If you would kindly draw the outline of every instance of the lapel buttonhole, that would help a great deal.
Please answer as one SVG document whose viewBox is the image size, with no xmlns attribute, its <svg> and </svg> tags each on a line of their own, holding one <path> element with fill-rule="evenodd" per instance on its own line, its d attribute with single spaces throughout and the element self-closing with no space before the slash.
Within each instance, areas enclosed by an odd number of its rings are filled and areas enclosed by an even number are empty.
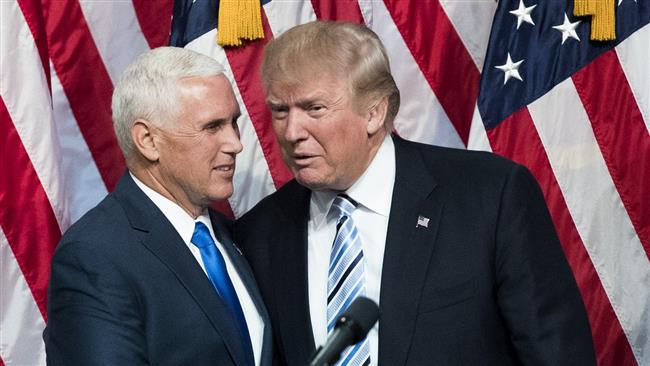
<svg viewBox="0 0 650 366">
<path fill-rule="evenodd" d="M 233 242 L 232 244 L 233 246 L 239 254 L 241 256 L 243 256 L 243 254 L 240 248 Z"/>
</svg>

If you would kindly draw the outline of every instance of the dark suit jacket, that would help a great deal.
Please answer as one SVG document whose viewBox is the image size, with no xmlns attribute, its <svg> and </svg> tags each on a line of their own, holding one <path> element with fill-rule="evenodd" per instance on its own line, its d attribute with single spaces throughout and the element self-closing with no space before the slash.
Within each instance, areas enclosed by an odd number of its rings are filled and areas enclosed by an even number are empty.
<svg viewBox="0 0 650 366">
<path fill-rule="evenodd" d="M 396 175 L 387 235 L 381 284 L 379 332 L 379 364 L 387 366 L 410 365 L 595 365 L 591 334 L 582 300 L 557 238 L 540 189 L 531 174 L 523 167 L 488 153 L 449 149 L 413 143 L 395 137 Z M 236 236 L 251 264 L 274 325 L 274 339 L 282 364 L 304 366 L 314 351 L 308 299 L 307 237 L 310 191 L 293 181 L 261 202 L 237 223 Z M 429 219 L 428 228 L 417 224 L 419 215 Z"/>
<path fill-rule="evenodd" d="M 48 299 L 48 323 L 44 333 L 48 365 L 246 365 L 236 323 L 207 277 L 172 225 L 155 205 L 137 186 L 127 172 L 120 180 L 114 192 L 108 195 L 100 204 L 85 215 L 66 232 L 54 253 Z M 248 264 L 235 247 L 230 237 L 227 219 L 211 210 L 212 225 L 246 286 L 265 323 L 262 365 L 270 364 L 272 356 L 271 328 L 268 316 Z"/>
</svg>

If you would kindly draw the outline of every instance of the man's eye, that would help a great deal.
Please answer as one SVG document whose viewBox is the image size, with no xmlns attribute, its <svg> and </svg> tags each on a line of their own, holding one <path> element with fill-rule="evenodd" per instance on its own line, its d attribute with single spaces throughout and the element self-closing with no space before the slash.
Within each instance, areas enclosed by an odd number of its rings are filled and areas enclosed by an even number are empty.
<svg viewBox="0 0 650 366">
<path fill-rule="evenodd" d="M 286 117 L 288 113 L 288 108 L 282 107 L 272 107 L 271 110 L 273 118 L 278 119 L 280 119 Z"/>
<path fill-rule="evenodd" d="M 319 104 L 312 104 L 314 105 L 310 105 L 307 109 L 307 113 L 313 118 L 319 118 L 323 116 L 324 116 L 327 111 L 327 107 L 325 105 Z"/>
<path fill-rule="evenodd" d="M 222 123 L 217 122 L 213 122 L 206 125 L 205 125 L 204 129 L 208 131 L 214 131 L 218 130 L 222 127 Z"/>
</svg>

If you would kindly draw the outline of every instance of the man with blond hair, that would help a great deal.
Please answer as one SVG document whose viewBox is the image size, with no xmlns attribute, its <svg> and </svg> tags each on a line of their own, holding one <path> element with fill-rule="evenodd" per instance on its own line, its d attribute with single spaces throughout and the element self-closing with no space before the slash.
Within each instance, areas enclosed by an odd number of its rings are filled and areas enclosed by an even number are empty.
<svg viewBox="0 0 650 366">
<path fill-rule="evenodd" d="M 165 47 L 149 51 L 137 58 L 124 72 L 114 91 L 112 109 L 117 139 L 126 159 L 128 169 L 112 193 L 85 215 L 65 233 L 54 254 L 48 300 L 48 322 L 44 335 L 48 365 L 269 365 L 272 357 L 271 331 L 267 313 L 247 263 L 230 238 L 230 221 L 209 207 L 215 202 L 232 196 L 236 155 L 242 150 L 237 123 L 240 111 L 230 83 L 217 61 L 195 52 L 179 48 Z"/>
<path fill-rule="evenodd" d="M 595 365 L 591 334 L 581 297 L 556 235 L 540 189 L 526 168 L 489 153 L 450 149 L 409 142 L 390 133 L 399 108 L 399 92 L 392 77 L 386 53 L 377 35 L 365 26 L 346 23 L 314 22 L 293 28 L 268 44 L 262 69 L 266 98 L 283 157 L 296 178 L 260 203 L 237 223 L 236 235 L 251 263 L 274 325 L 275 342 L 281 364 L 305 366 L 318 345 L 324 344 L 338 317 L 355 298 L 362 295 L 373 299 L 380 306 L 380 320 L 365 339 L 343 351 L 339 365 Z"/>
</svg>

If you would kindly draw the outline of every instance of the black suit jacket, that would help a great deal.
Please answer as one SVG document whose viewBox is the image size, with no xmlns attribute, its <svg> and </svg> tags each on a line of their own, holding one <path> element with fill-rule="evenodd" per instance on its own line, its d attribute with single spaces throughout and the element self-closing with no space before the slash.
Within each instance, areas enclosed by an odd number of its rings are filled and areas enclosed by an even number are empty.
<svg viewBox="0 0 650 366">
<path fill-rule="evenodd" d="M 85 215 L 66 232 L 54 254 L 48 298 L 48 323 L 44 333 L 48 365 L 246 365 L 236 323 L 209 280 L 172 225 L 155 205 L 137 186 L 127 172 L 120 180 L 114 192 L 108 195 L 100 204 Z M 261 365 L 270 365 L 272 356 L 271 328 L 267 313 L 249 267 L 232 242 L 227 219 L 212 210 L 210 214 L 215 232 L 240 275 L 265 323 Z"/>
<path fill-rule="evenodd" d="M 396 157 L 396 175 L 387 235 L 381 284 L 379 332 L 379 365 L 415 365 L 595 365 L 591 334 L 582 300 L 556 235 L 541 192 L 533 177 L 524 167 L 488 153 L 449 149 L 413 143 L 394 137 Z M 314 351 L 308 299 L 307 237 L 310 191 L 293 181 L 261 202 L 237 223 L 236 235 L 251 263 L 274 324 L 274 337 L 281 362 L 289 365 L 304 366 Z M 417 225 L 419 216 L 429 219 L 428 226 Z"/>
</svg>

